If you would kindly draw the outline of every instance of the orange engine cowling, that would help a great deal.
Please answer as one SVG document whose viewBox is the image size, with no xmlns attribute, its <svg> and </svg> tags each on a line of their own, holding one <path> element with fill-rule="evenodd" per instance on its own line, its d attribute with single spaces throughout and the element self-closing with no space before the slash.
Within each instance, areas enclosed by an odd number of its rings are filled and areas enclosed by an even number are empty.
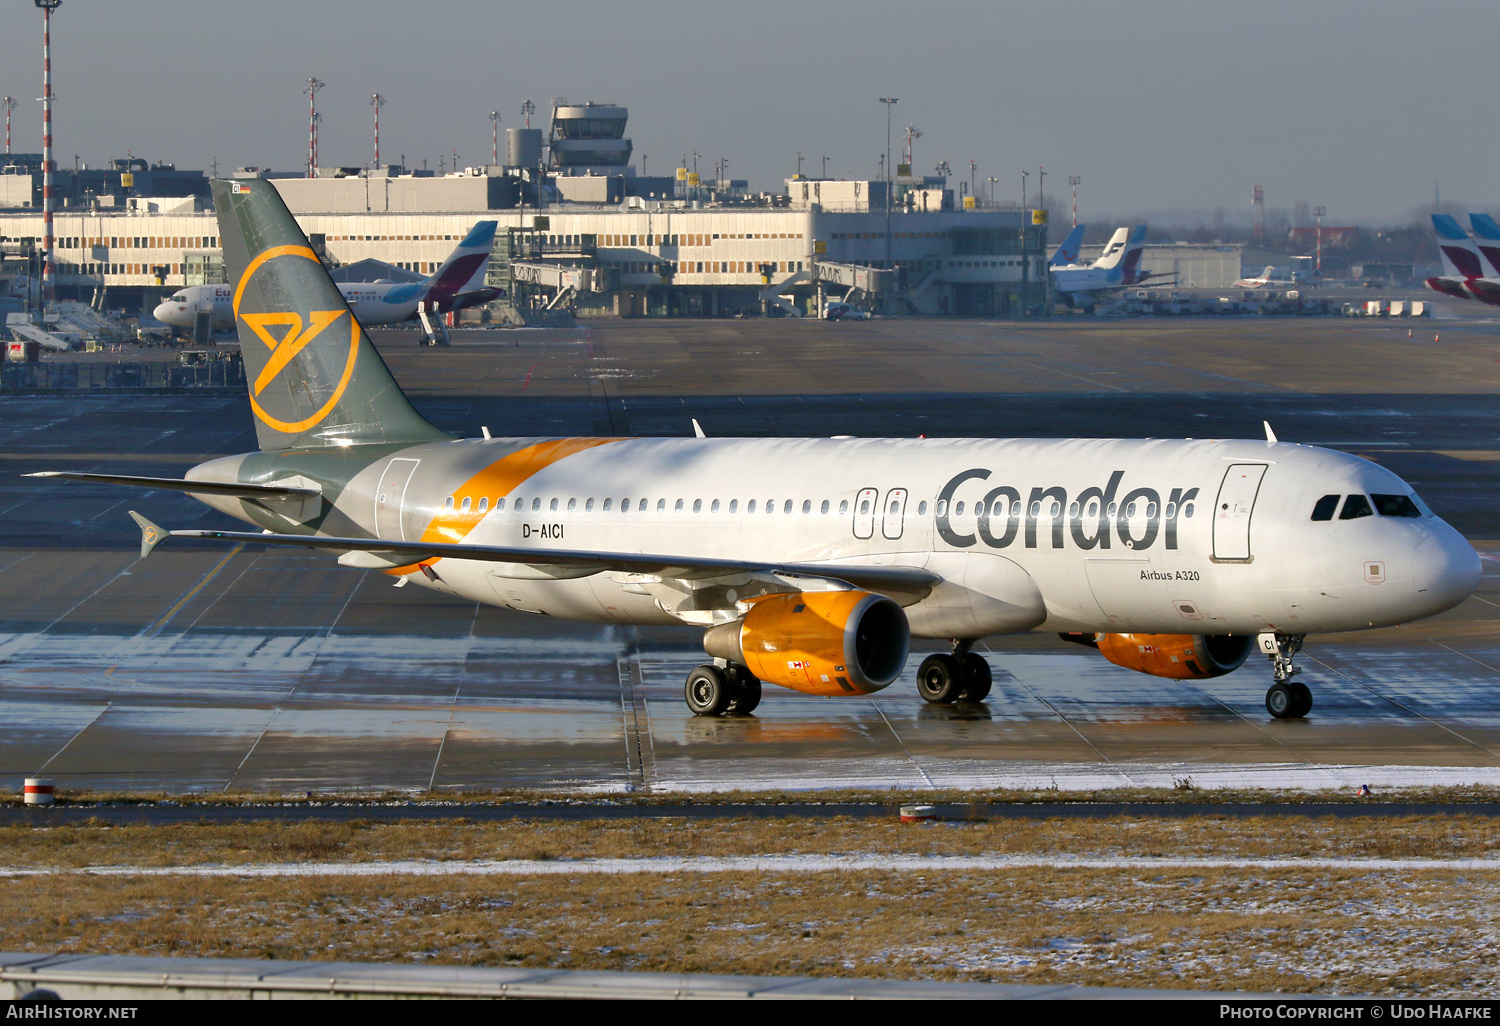
<svg viewBox="0 0 1500 1026">
<path fill-rule="evenodd" d="M 703 643 L 708 654 L 745 665 L 758 679 L 809 694 L 826 695 L 866 694 L 883 689 L 894 681 L 905 666 L 911 633 L 904 612 L 891 598 L 860 591 L 832 591 L 774 595 L 757 600 L 742 619 L 708 629 Z"/>
<path fill-rule="evenodd" d="M 1231 636 L 1128 634 L 1098 634 L 1097 648 L 1108 660 L 1117 665 L 1159 677 L 1179 679 L 1201 679 L 1217 677 L 1231 672 L 1243 664 L 1255 646 L 1255 638 L 1250 635 Z"/>
</svg>

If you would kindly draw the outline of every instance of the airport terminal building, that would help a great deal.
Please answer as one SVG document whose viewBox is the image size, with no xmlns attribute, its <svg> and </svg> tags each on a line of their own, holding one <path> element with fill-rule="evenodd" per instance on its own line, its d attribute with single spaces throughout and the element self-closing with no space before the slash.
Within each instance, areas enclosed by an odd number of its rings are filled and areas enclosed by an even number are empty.
<svg viewBox="0 0 1500 1026">
<path fill-rule="evenodd" d="M 434 271 L 478 219 L 499 222 L 488 281 L 506 288 L 507 306 L 522 312 L 567 308 L 582 316 L 731 316 L 742 313 L 816 314 L 823 302 L 839 297 L 891 314 L 1003 317 L 1041 313 L 1050 308 L 1046 272 L 1046 228 L 1020 209 L 955 209 L 950 193 L 923 180 L 902 181 L 887 213 L 885 182 L 791 179 L 785 193 L 756 196 L 704 190 L 701 198 L 609 195 L 609 180 L 583 174 L 574 182 L 548 176 L 541 206 L 526 203 L 525 182 L 502 167 L 484 167 L 444 176 L 401 173 L 401 169 L 325 169 L 317 178 L 270 178 L 331 267 L 374 259 L 420 276 Z M 150 307 L 174 288 L 223 280 L 216 219 L 200 193 L 178 196 L 103 196 L 55 214 L 57 295 L 129 311 Z M 38 275 L 43 230 L 41 212 L 28 204 L 0 208 L 0 289 L 9 278 L 17 295 Z M 598 203 L 558 197 L 599 191 Z"/>
</svg>

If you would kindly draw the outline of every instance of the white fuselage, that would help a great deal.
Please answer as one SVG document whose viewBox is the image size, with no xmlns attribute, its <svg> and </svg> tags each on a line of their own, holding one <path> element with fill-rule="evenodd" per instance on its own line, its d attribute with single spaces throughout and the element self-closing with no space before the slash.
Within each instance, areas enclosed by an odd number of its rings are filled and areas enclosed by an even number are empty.
<svg viewBox="0 0 1500 1026">
<path fill-rule="evenodd" d="M 1120 267 L 1102 268 L 1075 265 L 1058 267 L 1051 269 L 1054 291 L 1058 293 L 1085 293 L 1123 287 L 1130 284 L 1124 281 L 1124 272 Z"/>
<path fill-rule="evenodd" d="M 337 289 L 362 325 L 377 325 L 399 323 L 411 318 L 428 290 L 427 281 L 407 283 L 337 283 Z M 197 312 L 208 311 L 211 316 L 211 327 L 214 331 L 235 327 L 233 307 L 233 287 L 228 285 L 201 285 L 183 288 L 161 302 L 152 312 L 157 320 L 177 328 L 193 329 Z"/>
<path fill-rule="evenodd" d="M 917 637 L 971 638 L 1029 630 L 1197 634 L 1314 633 L 1391 625 L 1431 616 L 1465 599 L 1478 581 L 1478 556 L 1457 532 L 1431 513 L 1312 520 L 1314 508 L 1323 496 L 1412 496 L 1410 487 L 1379 465 L 1332 450 L 1272 442 L 1075 439 L 644 439 L 603 440 L 518 476 L 501 473 L 507 457 L 541 439 L 469 439 L 419 445 L 378 457 L 353 476 L 319 522 L 323 533 L 531 548 L 661 554 L 821 564 L 836 578 L 840 562 L 920 567 L 942 577 L 929 591 L 890 594 L 903 605 Z M 691 577 L 605 571 L 555 579 L 538 567 L 445 558 L 429 562 L 433 576 L 388 562 L 389 572 L 472 600 L 581 621 L 715 624 L 738 616 L 720 575 L 713 595 L 695 593 Z M 318 459 L 352 459 L 311 452 L 236 456 L 201 465 L 188 475 L 195 480 L 319 481 Z M 276 515 L 241 500 L 201 496 L 205 502 L 265 529 L 305 531 L 305 514 Z"/>
</svg>

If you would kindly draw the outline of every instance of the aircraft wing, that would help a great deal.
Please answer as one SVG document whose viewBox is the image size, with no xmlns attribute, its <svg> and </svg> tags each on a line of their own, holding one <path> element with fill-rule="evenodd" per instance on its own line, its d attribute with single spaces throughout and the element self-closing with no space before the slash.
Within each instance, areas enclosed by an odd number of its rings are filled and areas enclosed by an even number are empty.
<svg viewBox="0 0 1500 1026">
<path fill-rule="evenodd" d="M 225 483 L 156 477 L 56 471 L 45 471 L 26 474 L 22 476 L 138 486 L 153 489 L 170 490 L 200 494 L 224 495 L 255 499 L 304 499 L 318 496 L 322 493 L 316 489 L 290 486 Z"/>
<path fill-rule="evenodd" d="M 393 540 L 210 530 L 164 530 L 132 510 L 131 515 L 142 528 L 142 558 L 168 538 L 193 538 L 369 553 L 386 558 L 390 567 L 415 565 L 446 558 L 477 560 L 543 570 L 542 575 L 556 578 L 579 577 L 608 570 L 683 579 L 766 573 L 840 580 L 857 587 L 881 591 L 926 592 L 942 578 L 919 567 L 868 565 L 799 563 L 724 559 L 673 555 L 401 541 Z"/>
</svg>

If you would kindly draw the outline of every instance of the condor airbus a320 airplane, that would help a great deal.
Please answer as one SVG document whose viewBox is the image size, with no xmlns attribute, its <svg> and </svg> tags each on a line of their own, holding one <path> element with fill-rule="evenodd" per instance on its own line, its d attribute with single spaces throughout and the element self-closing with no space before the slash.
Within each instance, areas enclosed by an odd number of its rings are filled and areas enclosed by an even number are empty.
<svg viewBox="0 0 1500 1026">
<path fill-rule="evenodd" d="M 686 704 L 699 716 L 749 712 L 760 701 L 762 681 L 822 696 L 864 695 L 891 685 L 904 671 L 911 637 L 948 639 L 952 652 L 928 657 L 918 669 L 917 690 L 929 702 L 978 701 L 990 690 L 990 667 L 970 646 L 988 636 L 1044 629 L 1096 648 L 1103 658 L 1155 677 L 1198 680 L 1232 672 L 1258 647 L 1273 660 L 1267 708 L 1274 717 L 1303 717 L 1313 702 L 1292 661 L 1306 635 L 1400 624 L 1439 613 L 1466 599 L 1480 579 L 1478 555 L 1394 474 L 1363 459 L 1324 449 L 1261 440 L 961 439 L 456 438 L 428 424 L 409 405 L 275 191 L 263 182 L 214 182 L 214 190 L 260 451 L 201 463 L 182 480 L 59 472 L 46 475 L 180 490 L 258 529 L 253 532 L 164 530 L 140 515 L 143 557 L 172 536 L 323 549 L 343 563 L 475 601 L 569 619 L 626 624 L 687 624 L 702 628 L 707 661 L 686 678 Z"/>
</svg>

